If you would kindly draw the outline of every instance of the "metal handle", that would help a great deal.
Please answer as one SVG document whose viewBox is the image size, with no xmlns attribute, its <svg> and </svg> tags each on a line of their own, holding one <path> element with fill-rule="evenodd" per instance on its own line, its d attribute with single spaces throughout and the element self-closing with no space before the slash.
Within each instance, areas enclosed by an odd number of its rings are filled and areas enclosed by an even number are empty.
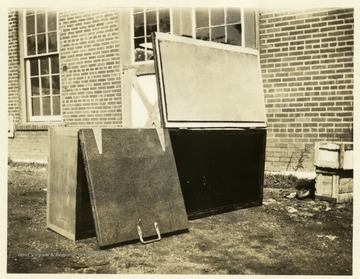
<svg viewBox="0 0 360 279">
<path fill-rule="evenodd" d="M 159 230 L 157 222 L 154 223 L 155 230 L 158 236 L 158 238 L 149 240 L 148 241 L 144 241 L 143 237 L 142 236 L 142 231 L 140 225 L 137 226 L 137 229 L 140 240 L 142 244 L 146 244 L 158 241 L 162 240 L 161 239 L 161 237 L 160 230 Z"/>
</svg>

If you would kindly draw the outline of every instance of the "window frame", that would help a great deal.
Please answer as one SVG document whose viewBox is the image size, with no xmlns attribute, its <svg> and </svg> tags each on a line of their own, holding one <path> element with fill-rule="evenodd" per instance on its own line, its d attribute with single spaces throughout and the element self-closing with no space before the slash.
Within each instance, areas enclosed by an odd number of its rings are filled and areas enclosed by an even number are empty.
<svg viewBox="0 0 360 279">
<path fill-rule="evenodd" d="M 225 35 L 227 32 L 226 26 L 232 25 L 234 24 L 229 24 L 225 23 L 226 21 L 226 14 L 225 9 L 228 8 L 235 8 L 239 9 L 240 14 L 241 34 L 241 45 L 236 45 L 240 47 L 245 47 L 245 28 L 244 23 L 245 25 L 244 8 L 242 7 L 229 7 L 225 6 L 221 7 L 213 7 L 209 6 L 207 7 L 194 7 L 192 13 L 193 11 L 192 21 L 193 19 L 193 38 L 196 39 L 196 33 L 197 29 L 202 29 L 209 28 L 210 32 L 213 27 L 222 27 L 222 25 L 225 29 Z M 207 27 L 203 27 L 197 28 L 196 23 L 196 9 L 198 8 L 204 8 L 208 9 L 208 12 L 209 24 Z M 212 25 L 211 24 L 211 14 L 210 9 L 212 8 L 223 8 L 224 10 L 224 24 Z M 217 41 L 211 41 L 211 35 L 208 41 L 215 42 Z"/>
<path fill-rule="evenodd" d="M 62 94 L 60 60 L 60 49 L 59 14 L 59 10 L 38 9 L 44 11 L 46 15 L 45 18 L 45 29 L 44 34 L 48 35 L 48 34 L 52 32 L 48 32 L 48 12 L 52 12 L 56 13 L 56 37 L 57 49 L 56 51 L 48 52 L 48 43 L 46 43 L 46 53 L 28 55 L 27 30 L 27 24 L 26 20 L 27 14 L 28 9 L 23 9 L 21 12 L 21 31 L 22 35 L 21 38 L 22 42 L 21 46 L 22 50 L 21 60 L 24 77 L 24 85 L 25 85 L 23 90 L 25 95 L 24 98 L 25 103 L 26 117 L 27 121 L 32 122 L 60 122 L 63 120 L 62 111 Z M 33 113 L 32 103 L 31 88 L 30 60 L 35 59 L 40 59 L 44 57 L 50 58 L 57 56 L 59 65 L 59 73 L 55 75 L 59 77 L 59 97 L 60 109 L 59 107 L 60 115 L 40 115 L 34 116 Z M 49 98 L 51 99 L 50 104 L 50 110 L 52 110 L 53 104 L 52 105 L 53 97 L 52 86 L 50 85 L 50 89 Z M 52 73 L 48 74 L 50 84 L 51 82 Z M 37 20 L 35 15 L 34 25 L 36 26 Z M 41 79 L 40 67 L 39 72 L 38 78 Z M 37 44 L 35 40 L 35 46 L 37 51 Z M 38 34 L 35 30 L 35 38 Z M 40 104 L 40 111 L 42 111 L 42 107 Z M 48 65 L 51 67 L 51 64 Z"/>
<path fill-rule="evenodd" d="M 149 67 L 153 64 L 153 60 L 139 61 L 135 61 L 135 46 L 134 39 L 135 41 L 134 30 L 134 8 L 130 8 L 130 27 L 131 31 L 130 36 L 130 51 L 131 49 L 130 58 L 130 66 L 135 67 L 147 66 Z M 259 40 L 254 38 L 254 45 L 248 46 L 246 31 L 248 33 L 247 26 L 245 11 L 245 7 L 230 7 L 224 6 L 223 8 L 235 8 L 239 9 L 240 13 L 241 35 L 241 43 L 240 47 L 250 47 L 258 50 L 259 45 L 257 41 Z M 169 7 L 170 21 L 170 34 L 174 34 L 174 29 L 178 29 L 178 26 L 174 25 L 181 25 L 181 21 L 179 19 L 175 20 L 174 11 L 173 7 Z M 191 34 L 192 38 L 196 39 L 196 8 L 202 8 L 200 7 L 191 7 L 191 23 L 192 29 Z M 216 7 L 207 6 L 209 7 L 201 7 L 204 8 L 208 8 L 210 14 L 210 9 Z M 158 10 L 158 9 L 167 8 L 167 7 L 153 7 Z M 225 27 L 232 24 L 225 24 L 218 25 Z M 258 26 L 256 26 L 254 31 L 258 33 Z M 214 26 L 209 25 L 208 29 Z M 209 15 L 209 21 L 211 18 Z M 256 33 L 255 36 L 259 36 Z M 256 17 L 256 14 L 253 15 Z"/>
<path fill-rule="evenodd" d="M 131 44 L 130 42 L 131 48 L 131 52 L 130 57 L 132 65 L 136 66 L 137 65 L 152 65 L 154 62 L 154 60 L 136 61 L 135 60 L 135 37 L 134 30 L 135 26 L 134 17 L 134 8 L 131 8 L 130 27 L 131 25 Z M 173 12 L 171 7 L 152 7 L 151 11 L 156 10 L 157 18 L 157 28 L 159 25 L 159 9 L 169 9 L 170 23 L 170 34 L 173 34 L 173 23 L 174 25 L 173 16 Z M 146 31 L 146 18 L 145 16 L 144 28 Z M 140 7 L 144 9 L 151 7 Z"/>
</svg>

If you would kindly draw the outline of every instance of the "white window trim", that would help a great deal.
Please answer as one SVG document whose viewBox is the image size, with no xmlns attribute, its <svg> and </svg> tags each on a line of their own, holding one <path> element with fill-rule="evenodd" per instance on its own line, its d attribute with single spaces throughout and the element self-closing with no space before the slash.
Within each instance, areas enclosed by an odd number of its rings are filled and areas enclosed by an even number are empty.
<svg viewBox="0 0 360 279">
<path fill-rule="evenodd" d="M 61 122 L 63 118 L 62 113 L 62 94 L 60 60 L 60 52 L 59 17 L 59 13 L 56 9 L 57 21 L 57 27 L 56 31 L 57 35 L 57 51 L 48 53 L 48 52 L 42 54 L 34 55 L 27 55 L 27 34 L 26 27 L 27 29 L 26 18 L 26 8 L 22 12 L 22 20 L 23 48 L 23 54 L 25 77 L 25 90 L 26 110 L 26 114 L 28 122 Z M 31 92 L 30 66 L 30 58 L 49 57 L 53 55 L 58 55 L 59 67 L 60 99 L 60 115 L 34 116 L 32 115 Z M 47 34 L 47 16 L 46 19 L 46 29 L 45 33 Z M 35 27 L 36 25 L 36 15 L 35 17 Z M 46 49 L 48 49 L 48 44 L 46 44 Z M 35 43 L 36 49 L 38 45 Z"/>
<path fill-rule="evenodd" d="M 244 21 L 245 17 L 244 8 L 241 8 L 241 32 L 242 30 L 241 35 L 241 46 L 246 46 L 245 37 L 245 19 Z"/>
</svg>

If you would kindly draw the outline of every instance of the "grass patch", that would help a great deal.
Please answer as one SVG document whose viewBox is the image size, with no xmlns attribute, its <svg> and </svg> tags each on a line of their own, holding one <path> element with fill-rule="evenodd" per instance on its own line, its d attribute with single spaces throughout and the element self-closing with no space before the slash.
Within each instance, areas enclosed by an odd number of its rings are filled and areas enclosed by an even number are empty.
<svg viewBox="0 0 360 279">
<path fill-rule="evenodd" d="M 265 174 L 264 179 L 264 188 L 290 189 L 297 190 L 310 190 L 315 189 L 315 179 L 297 178 L 297 177 L 293 175 L 275 174 Z"/>
</svg>

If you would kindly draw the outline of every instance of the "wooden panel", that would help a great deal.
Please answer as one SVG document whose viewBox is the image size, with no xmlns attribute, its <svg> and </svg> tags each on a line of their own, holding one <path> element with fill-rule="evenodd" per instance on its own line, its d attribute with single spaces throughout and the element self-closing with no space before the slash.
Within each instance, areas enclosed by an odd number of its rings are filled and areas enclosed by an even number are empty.
<svg viewBox="0 0 360 279">
<path fill-rule="evenodd" d="M 9 138 L 13 138 L 14 136 L 14 119 L 12 115 L 9 115 L 8 118 L 8 136 Z"/>
<path fill-rule="evenodd" d="M 327 168 L 337 169 L 352 170 L 353 168 L 353 142 L 315 142 L 315 161 L 314 165 L 318 167 Z"/>
<path fill-rule="evenodd" d="M 172 30 L 173 34 L 178 35 L 190 37 L 193 37 L 193 32 L 194 32 L 192 16 L 193 16 L 193 12 L 192 8 L 186 7 L 188 8 L 184 7 L 178 8 L 174 7 L 173 9 L 172 7 L 172 18 L 173 26 Z"/>
<path fill-rule="evenodd" d="M 337 202 L 341 203 L 344 202 L 349 202 L 353 200 L 353 193 L 341 193 L 343 194 L 339 194 L 337 200 Z"/>
<path fill-rule="evenodd" d="M 160 88 L 160 100 L 165 127 L 187 127 L 187 125 L 202 127 L 204 123 L 211 123 L 213 127 L 223 127 L 232 123 L 233 127 L 240 123 L 257 122 L 259 127 L 264 127 L 266 120 L 265 109 L 261 76 L 257 50 L 191 39 L 167 34 L 156 33 L 155 42 L 155 48 L 156 52 L 155 59 Z"/>
<path fill-rule="evenodd" d="M 340 178 L 339 185 L 339 191 L 338 189 L 339 194 L 348 193 L 352 193 L 353 191 L 353 178 L 351 177 L 343 177 L 345 178 Z"/>
<path fill-rule="evenodd" d="M 336 202 L 344 202 L 352 200 L 353 194 L 353 170 L 343 170 L 337 169 L 333 170 L 321 168 L 317 168 L 316 171 L 317 175 L 316 182 L 316 197 L 321 199 L 326 198 L 330 198 Z"/>
<path fill-rule="evenodd" d="M 121 8 L 118 15 L 119 17 L 118 25 L 120 44 L 120 48 L 121 62 L 124 67 L 132 66 L 133 62 L 132 60 L 133 54 L 132 55 L 133 50 L 132 43 L 131 41 L 133 37 L 132 34 L 133 30 L 130 28 L 132 28 L 131 23 L 130 25 L 132 13 L 131 14 L 132 9 L 130 8 Z"/>
<path fill-rule="evenodd" d="M 99 154 L 92 130 L 80 130 L 80 139 L 85 161 L 87 177 L 90 185 L 90 194 L 98 242 L 101 247 L 139 239 L 136 226 L 141 225 L 144 237 L 152 237 L 156 235 L 154 228 L 154 222 L 158 223 L 161 234 L 184 230 L 188 228 L 188 222 L 168 133 L 165 132 L 166 151 L 163 152 L 155 129 L 102 129 L 102 138 L 103 154 Z"/>
<path fill-rule="evenodd" d="M 255 27 L 256 27 L 256 18 L 254 9 L 244 8 L 244 13 L 243 11 L 244 18 L 243 22 L 244 26 L 244 33 L 245 41 L 244 39 L 245 47 L 253 48 L 256 48 L 256 39 L 257 31 Z"/>
<path fill-rule="evenodd" d="M 51 128 L 49 133 L 50 139 L 49 177 L 49 181 L 47 191 L 47 227 L 75 241 L 75 228 L 76 218 L 75 214 L 76 192 L 77 178 L 76 180 L 77 162 L 77 150 L 78 146 L 77 135 L 77 130 L 64 130 L 68 134 L 61 134 L 62 129 L 56 128 Z"/>
<path fill-rule="evenodd" d="M 340 168 L 344 169 L 345 170 L 352 170 L 353 168 L 353 143 L 349 143 L 346 142 L 342 143 L 341 142 L 341 146 L 339 162 Z"/>
<path fill-rule="evenodd" d="M 316 191 L 318 195 L 326 196 L 331 197 L 333 196 L 332 187 L 333 189 L 333 179 L 334 179 L 333 175 L 319 174 L 316 186 Z"/>
<path fill-rule="evenodd" d="M 78 128 L 50 128 L 49 132 L 50 152 L 48 177 L 47 198 L 47 227 L 68 238 L 75 240 L 93 236 L 95 235 L 94 224 L 92 216 L 87 183 L 82 163 L 82 158 L 78 156 Z"/>
<path fill-rule="evenodd" d="M 181 30 L 181 8 L 174 7 L 173 9 L 172 7 L 172 30 L 173 34 L 180 35 L 181 35 L 182 31 Z"/>
</svg>

